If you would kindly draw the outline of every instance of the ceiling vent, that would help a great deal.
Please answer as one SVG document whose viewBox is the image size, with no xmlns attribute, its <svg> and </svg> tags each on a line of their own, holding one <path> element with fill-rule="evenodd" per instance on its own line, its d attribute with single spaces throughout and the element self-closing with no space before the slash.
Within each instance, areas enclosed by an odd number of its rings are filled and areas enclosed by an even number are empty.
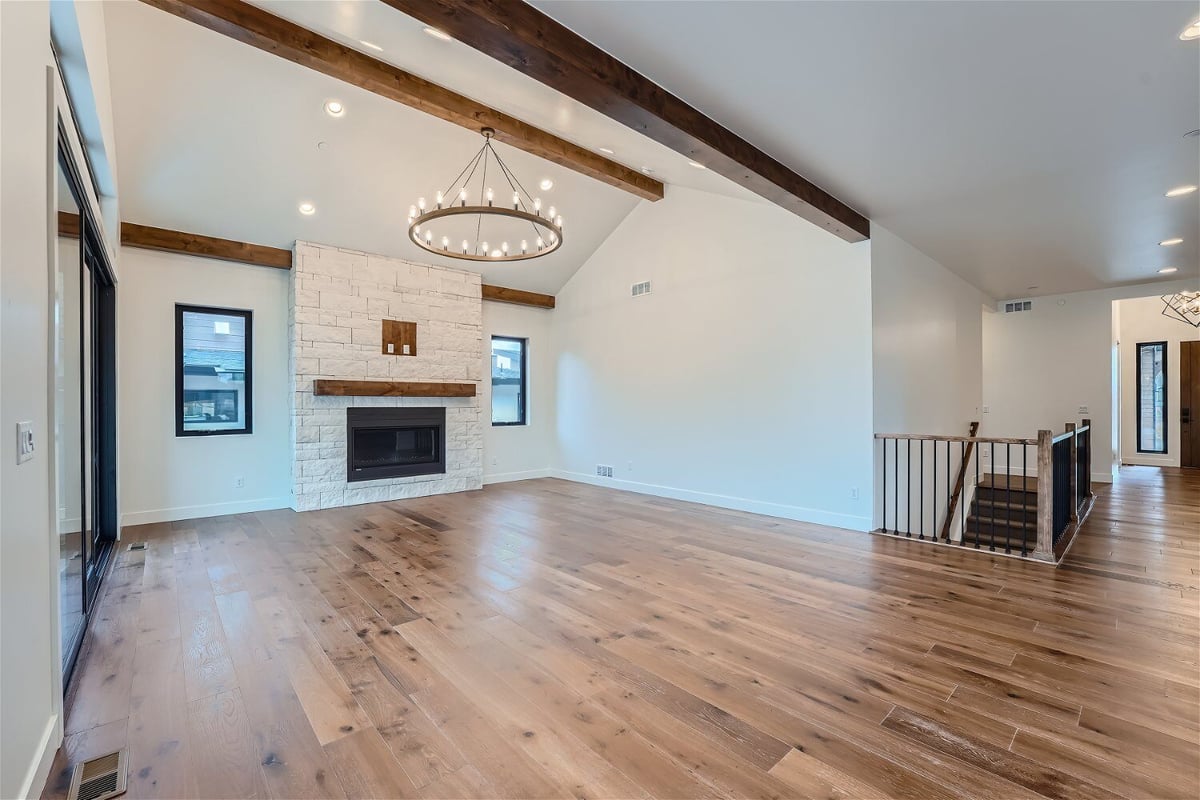
<svg viewBox="0 0 1200 800">
<path fill-rule="evenodd" d="M 651 293 L 651 282 L 647 280 L 639 283 L 632 284 L 631 289 L 631 296 L 636 297 Z"/>
<path fill-rule="evenodd" d="M 1032 301 L 1030 300 L 1004 302 L 1003 306 L 1004 313 L 1012 313 L 1026 311 L 1030 311 L 1032 307 Z"/>
</svg>

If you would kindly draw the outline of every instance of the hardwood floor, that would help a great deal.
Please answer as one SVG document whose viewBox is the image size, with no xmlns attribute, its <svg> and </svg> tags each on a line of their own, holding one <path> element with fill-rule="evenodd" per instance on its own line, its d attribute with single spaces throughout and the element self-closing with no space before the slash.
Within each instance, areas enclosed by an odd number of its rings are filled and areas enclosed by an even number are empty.
<svg viewBox="0 0 1200 800">
<path fill-rule="evenodd" d="M 149 541 L 145 553 L 119 552 L 67 703 L 67 736 L 44 797 L 64 796 L 69 762 L 129 745 L 131 797 L 276 798 L 327 797 L 629 797 L 1012 798 L 1195 797 L 1200 789 L 1200 471 L 1125 468 L 1117 487 L 1104 493 L 1061 569 L 552 480 L 497 485 L 478 492 L 301 514 L 279 511 L 125 529 L 125 541 Z"/>
</svg>

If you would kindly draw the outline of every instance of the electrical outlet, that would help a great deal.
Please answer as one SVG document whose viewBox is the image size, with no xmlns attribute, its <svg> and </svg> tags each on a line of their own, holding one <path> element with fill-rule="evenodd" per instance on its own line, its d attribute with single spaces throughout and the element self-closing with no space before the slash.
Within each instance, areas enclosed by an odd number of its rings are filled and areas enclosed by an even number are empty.
<svg viewBox="0 0 1200 800">
<path fill-rule="evenodd" d="M 850 490 L 850 497 L 853 501 L 859 499 L 859 489 L 856 487 L 852 487 Z"/>
<path fill-rule="evenodd" d="M 1078 413 L 1082 415 L 1083 414 L 1089 414 L 1089 407 L 1086 405 L 1080 405 L 1078 408 Z"/>
<path fill-rule="evenodd" d="M 627 470 L 631 472 L 632 470 L 633 472 L 633 463 L 631 460 L 627 462 Z"/>
<path fill-rule="evenodd" d="M 241 476 L 234 477 L 234 487 L 239 489 L 244 488 L 245 483 L 245 479 Z"/>
<path fill-rule="evenodd" d="M 990 411 L 990 406 L 986 405 L 982 406 L 982 413 L 986 414 L 991 412 Z"/>
<path fill-rule="evenodd" d="M 20 464 L 28 461 L 33 458 L 35 449 L 32 422 L 17 422 L 17 463 Z"/>
</svg>

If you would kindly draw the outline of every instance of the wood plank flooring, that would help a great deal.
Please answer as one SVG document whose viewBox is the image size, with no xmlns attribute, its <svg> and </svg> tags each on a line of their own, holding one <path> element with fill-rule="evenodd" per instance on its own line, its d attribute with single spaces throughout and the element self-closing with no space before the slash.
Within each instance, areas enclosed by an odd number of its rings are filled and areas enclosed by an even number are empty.
<svg viewBox="0 0 1200 800">
<path fill-rule="evenodd" d="M 1197 797 L 1200 782 L 1200 470 L 1124 469 L 1115 488 L 1106 488 L 1062 568 L 693 505 L 549 479 L 492 486 L 478 492 L 301 514 L 278 511 L 125 529 L 125 541 L 148 541 L 148 551 L 119 553 L 91 629 L 67 705 L 66 737 L 44 797 L 64 796 L 70 762 L 129 745 L 131 798 L 876 797 L 1100 798 Z"/>
</svg>

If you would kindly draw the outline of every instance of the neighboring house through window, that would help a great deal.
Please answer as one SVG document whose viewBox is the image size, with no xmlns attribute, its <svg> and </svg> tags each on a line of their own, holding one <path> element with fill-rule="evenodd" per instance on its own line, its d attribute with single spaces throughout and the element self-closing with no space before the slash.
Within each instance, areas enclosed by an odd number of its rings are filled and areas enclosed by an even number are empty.
<svg viewBox="0 0 1200 800">
<path fill-rule="evenodd" d="M 176 436 L 252 433 L 252 315 L 250 311 L 183 305 L 176 305 Z"/>
<path fill-rule="evenodd" d="M 1167 454 L 1167 341 L 1147 343 L 1138 343 L 1136 348 L 1137 370 L 1137 452 L 1142 453 Z"/>
<path fill-rule="evenodd" d="M 491 344 L 492 425 L 525 425 L 527 420 L 527 379 L 526 360 L 527 339 L 493 336 Z"/>
</svg>

